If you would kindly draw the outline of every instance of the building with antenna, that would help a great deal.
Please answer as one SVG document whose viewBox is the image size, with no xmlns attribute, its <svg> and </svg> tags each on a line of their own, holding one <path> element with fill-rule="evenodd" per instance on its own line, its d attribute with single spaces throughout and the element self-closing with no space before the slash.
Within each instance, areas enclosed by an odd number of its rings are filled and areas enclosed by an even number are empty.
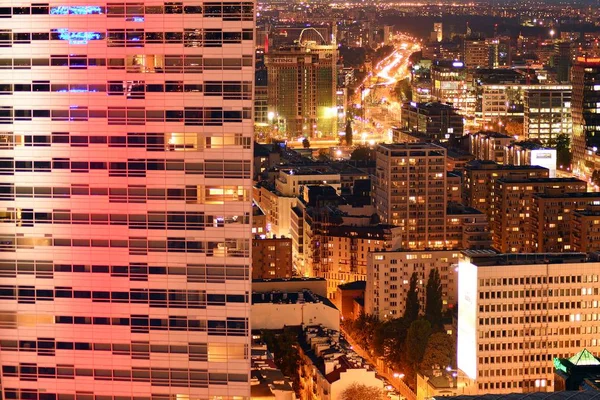
<svg viewBox="0 0 600 400">
<path fill-rule="evenodd" d="M 270 50 L 265 56 L 265 63 L 268 73 L 268 113 L 270 122 L 289 138 L 301 137 L 338 137 L 337 78 L 337 64 L 338 54 L 334 34 L 332 40 L 326 40 L 320 32 L 312 28 L 308 28 L 303 30 L 295 45 Z M 317 37 L 321 40 L 308 40 Z"/>
</svg>

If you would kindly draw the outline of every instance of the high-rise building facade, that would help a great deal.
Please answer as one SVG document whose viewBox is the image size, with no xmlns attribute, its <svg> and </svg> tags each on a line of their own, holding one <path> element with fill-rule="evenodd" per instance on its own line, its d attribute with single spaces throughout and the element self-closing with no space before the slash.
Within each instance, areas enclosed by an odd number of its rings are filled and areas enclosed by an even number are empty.
<svg viewBox="0 0 600 400">
<path fill-rule="evenodd" d="M 586 161 L 586 160 L 593 157 L 600 147 L 600 113 L 597 112 L 600 101 L 600 86 L 598 83 L 600 80 L 600 58 L 596 58 L 592 59 L 583 57 L 579 57 L 576 64 L 572 68 L 572 83 L 573 87 L 572 96 L 572 109 L 573 131 L 572 145 L 573 159 L 572 165 L 574 173 L 591 178 L 592 170 L 589 165 L 594 164 Z"/>
<path fill-rule="evenodd" d="M 244 399 L 249 397 L 249 299 L 250 283 L 252 116 L 254 2 L 174 2 L 151 0 L 134 3 L 108 3 L 102 0 L 89 5 L 70 0 L 49 5 L 22 1 L 3 1 L 0 59 L 0 122 L 0 202 L 2 217 L 0 236 L 0 355 L 2 391 L 4 399 L 105 399 L 109 400 Z"/>
<path fill-rule="evenodd" d="M 600 343 L 598 339 L 598 306 L 600 299 L 600 284 L 598 279 L 599 263 L 597 257 L 587 259 L 584 253 L 498 254 L 479 251 L 465 251 L 458 267 L 458 318 L 457 367 L 470 378 L 475 380 L 477 393 L 551 392 L 555 390 L 553 383 L 553 358 L 558 357 L 569 357 L 584 348 L 596 354 L 600 351 Z"/>
<path fill-rule="evenodd" d="M 557 138 L 561 135 L 565 135 L 570 138 L 572 135 L 571 94 L 572 89 L 570 85 L 543 85 L 532 87 L 524 90 L 524 134 L 527 139 L 532 140 L 538 140 L 545 145 L 555 145 Z"/>
<path fill-rule="evenodd" d="M 313 41 L 306 41 L 299 45 L 271 50 L 265 56 L 265 62 L 268 73 L 268 111 L 273 123 L 277 125 L 280 131 L 291 137 L 303 136 L 308 137 L 337 137 L 338 131 L 337 90 L 337 49 L 335 45 L 325 44 L 319 44 Z"/>
<path fill-rule="evenodd" d="M 446 150 L 442 147 L 434 144 L 420 143 L 404 143 L 402 144 L 380 144 L 376 151 L 376 173 L 373 194 L 373 203 L 380 218 L 383 223 L 402 227 L 401 249 L 446 248 L 446 179 L 445 162 Z"/>
</svg>

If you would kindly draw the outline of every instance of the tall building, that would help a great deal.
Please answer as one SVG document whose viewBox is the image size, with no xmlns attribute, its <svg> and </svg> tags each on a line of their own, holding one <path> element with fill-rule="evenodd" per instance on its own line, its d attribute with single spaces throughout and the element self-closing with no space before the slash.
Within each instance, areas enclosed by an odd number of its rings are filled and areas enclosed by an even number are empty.
<svg viewBox="0 0 600 400">
<path fill-rule="evenodd" d="M 269 112 L 280 131 L 285 133 L 289 137 L 337 137 L 338 131 L 337 120 L 338 116 L 336 91 L 337 87 L 337 47 L 333 44 L 318 44 L 313 41 L 306 41 L 298 45 L 271 50 L 265 56 L 265 62 L 268 73 L 268 102 Z"/>
<path fill-rule="evenodd" d="M 251 173 L 253 122 L 252 115 L 254 2 L 168 3 L 150 1 L 121 4 L 100 1 L 88 6 L 71 0 L 55 5 L 3 1 L 3 14 L 0 80 L 6 95 L 1 97 L 0 184 L 3 229 L 0 234 L 0 338 L 0 358 L 3 399 L 108 399 L 131 400 L 204 399 L 241 399 L 250 396 L 249 334 Z"/>
<path fill-rule="evenodd" d="M 531 210 L 531 217 L 532 245 L 533 251 L 543 253 L 550 252 L 554 253 L 575 251 L 582 252 L 596 251 L 595 247 L 589 247 L 589 243 L 595 241 L 590 234 L 586 236 L 586 242 L 578 241 L 579 245 L 576 251 L 572 242 L 575 224 L 573 220 L 577 211 L 598 210 L 600 205 L 600 193 L 594 192 L 569 192 L 571 193 L 541 194 L 534 195 Z M 585 243 L 585 247 L 580 245 Z"/>
<path fill-rule="evenodd" d="M 486 214 L 490 223 L 493 221 L 496 207 L 494 203 L 494 190 L 496 181 L 503 178 L 523 179 L 532 178 L 549 178 L 549 170 L 543 167 L 527 165 L 518 166 L 512 165 L 501 165 L 491 161 L 483 161 L 475 160 L 466 164 L 464 171 L 464 188 L 463 193 L 465 204 L 481 211 Z"/>
<path fill-rule="evenodd" d="M 431 78 L 432 98 L 442 102 L 451 104 L 461 114 L 465 116 L 469 116 L 473 115 L 475 111 L 476 99 L 475 94 L 467 80 L 467 70 L 464 63 L 460 61 L 439 60 L 434 62 L 430 69 Z"/>
<path fill-rule="evenodd" d="M 546 194 L 585 193 L 587 189 L 587 183 L 574 178 L 552 178 L 516 179 L 508 177 L 496 180 L 493 202 L 495 206 L 491 224 L 493 247 L 504 253 L 521 253 L 534 252 L 532 224 L 533 195 L 542 193 Z"/>
<path fill-rule="evenodd" d="M 573 171 L 579 174 L 590 178 L 593 170 L 589 167 L 590 163 L 586 163 L 587 158 L 597 152 L 600 147 L 600 113 L 597 113 L 597 104 L 600 103 L 600 92 L 598 83 L 600 80 L 600 58 L 589 59 L 584 57 L 579 57 L 576 64 L 572 68 L 572 83 L 573 87 L 572 96 L 572 109 L 573 131 L 572 143 L 573 159 Z"/>
<path fill-rule="evenodd" d="M 434 144 L 416 143 L 407 143 L 403 144 L 381 144 L 376 149 L 376 173 L 373 194 L 373 203 L 380 218 L 383 223 L 402 227 L 401 248 L 408 249 L 431 248 L 442 248 L 446 246 L 446 179 L 445 164 L 446 150 L 442 147 Z"/>
<path fill-rule="evenodd" d="M 538 140 L 545 145 L 553 145 L 559 135 L 566 135 L 570 138 L 572 134 L 571 95 L 572 89 L 570 85 L 545 85 L 543 86 L 535 86 L 524 90 L 524 135 L 529 140 Z"/>
<path fill-rule="evenodd" d="M 433 31 L 431 34 L 431 40 L 437 42 L 442 42 L 443 40 L 443 23 L 439 22 L 433 24 Z"/>
<path fill-rule="evenodd" d="M 463 59 L 466 67 L 475 69 L 476 68 L 488 68 L 490 65 L 490 44 L 484 39 L 464 39 L 464 55 Z"/>
<path fill-rule="evenodd" d="M 570 82 L 571 77 L 572 59 L 572 49 L 573 45 L 571 40 L 567 40 L 563 41 L 559 41 L 554 44 L 554 53 L 552 59 L 553 64 L 556 70 L 557 77 L 557 81 L 563 83 Z"/>
<path fill-rule="evenodd" d="M 584 348 L 593 353 L 600 352 L 600 342 L 598 338 L 598 304 L 600 300 L 600 283 L 598 276 L 600 265 L 597 258 L 587 258 L 583 253 L 541 254 L 495 254 L 491 252 L 465 251 L 458 267 L 458 324 L 457 367 L 471 379 L 475 379 L 478 393 L 554 392 L 553 379 L 553 358 L 558 357 L 568 357 Z"/>
<path fill-rule="evenodd" d="M 462 137 L 464 128 L 463 117 L 457 113 L 455 109 L 450 105 L 435 102 L 423 103 L 407 102 L 402 105 L 401 112 L 401 125 L 406 131 L 420 133 L 428 140 L 439 142 L 454 142 Z"/>
</svg>

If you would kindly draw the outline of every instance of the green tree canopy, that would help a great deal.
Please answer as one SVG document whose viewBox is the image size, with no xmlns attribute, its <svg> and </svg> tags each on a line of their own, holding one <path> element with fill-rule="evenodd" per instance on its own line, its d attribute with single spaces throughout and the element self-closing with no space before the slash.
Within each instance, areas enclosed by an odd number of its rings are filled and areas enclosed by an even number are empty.
<svg viewBox="0 0 600 400">
<path fill-rule="evenodd" d="M 419 315 L 420 307 L 417 284 L 418 284 L 418 276 L 416 272 L 413 272 L 410 279 L 409 287 L 406 299 L 405 306 L 404 317 L 410 324 L 417 319 Z"/>
<path fill-rule="evenodd" d="M 353 383 L 348 387 L 341 393 L 340 400 L 384 400 L 385 393 L 382 388 L 375 387 L 357 383 Z"/>
<path fill-rule="evenodd" d="M 419 319 L 413 322 L 412 322 L 408 331 L 406 341 L 406 354 L 407 360 L 414 371 L 421 364 L 431 332 L 431 324 L 426 319 Z"/>
<path fill-rule="evenodd" d="M 426 287 L 425 317 L 431 324 L 433 329 L 438 329 L 442 327 L 442 308 L 443 304 L 442 293 L 442 285 L 440 275 L 438 269 L 435 268 L 430 271 Z"/>
<path fill-rule="evenodd" d="M 456 345 L 455 341 L 452 336 L 449 335 L 444 332 L 438 332 L 430 335 L 427 345 L 420 365 L 422 370 L 436 369 L 440 368 L 443 369 L 449 366 L 453 367 L 455 365 Z"/>
</svg>

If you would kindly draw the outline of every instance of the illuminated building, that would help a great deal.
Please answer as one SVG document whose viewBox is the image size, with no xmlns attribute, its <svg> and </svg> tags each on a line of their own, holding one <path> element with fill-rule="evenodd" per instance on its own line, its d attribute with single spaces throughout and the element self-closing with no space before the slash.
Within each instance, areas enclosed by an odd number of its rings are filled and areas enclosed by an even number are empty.
<svg viewBox="0 0 600 400">
<path fill-rule="evenodd" d="M 600 210 L 596 207 L 586 210 L 578 210 L 573 213 L 572 220 L 571 240 L 573 251 L 584 251 L 595 252 L 600 251 Z"/>
<path fill-rule="evenodd" d="M 464 44 L 464 54 L 463 59 L 466 67 L 474 69 L 477 68 L 487 68 L 494 65 L 490 63 L 490 45 L 487 40 L 481 39 L 465 39 Z"/>
<path fill-rule="evenodd" d="M 503 178 L 523 179 L 532 178 L 549 178 L 549 173 L 548 169 L 537 166 L 525 166 L 503 165 L 490 161 L 484 161 L 476 160 L 467 163 L 464 169 L 464 189 L 463 191 L 466 205 L 479 210 L 486 214 L 490 223 L 493 221 L 496 207 L 494 203 L 494 188 L 497 180 Z"/>
<path fill-rule="evenodd" d="M 500 133 L 491 131 L 482 131 L 469 135 L 470 140 L 469 142 L 470 146 L 469 151 L 479 160 L 488 160 L 503 164 L 505 163 L 505 146 L 509 145 L 515 141 L 514 137 Z"/>
<path fill-rule="evenodd" d="M 292 278 L 292 239 L 283 237 L 261 238 L 255 238 L 252 242 L 252 279 L 267 279 L 288 278 Z"/>
<path fill-rule="evenodd" d="M 600 282 L 598 278 L 600 263 L 596 258 L 587 258 L 584 253 L 496 254 L 492 252 L 464 251 L 458 269 L 458 332 L 457 365 L 469 378 L 474 379 L 479 393 L 551 392 L 555 390 L 553 386 L 553 358 L 558 357 L 568 357 L 584 348 L 593 353 L 600 352 L 600 342 L 598 338 L 598 304 L 600 300 Z"/>
<path fill-rule="evenodd" d="M 269 115 L 273 115 L 273 122 L 281 132 L 290 137 L 337 137 L 338 131 L 337 86 L 337 49 L 335 44 L 319 44 L 313 41 L 303 41 L 300 45 L 270 50 L 265 56 L 265 62 L 268 73 L 268 109 Z"/>
<path fill-rule="evenodd" d="M 475 110 L 476 98 L 471 86 L 467 81 L 467 69 L 462 61 L 454 61 L 440 60 L 433 63 L 430 70 L 432 86 L 432 98 L 444 103 L 450 103 L 462 116 L 473 116 Z"/>
<path fill-rule="evenodd" d="M 548 85 L 531 87 L 524 90 L 524 135 L 529 140 L 538 140 L 545 145 L 553 144 L 559 135 L 565 135 L 571 137 L 573 128 L 571 112 L 571 95 L 572 89 L 570 85 Z"/>
<path fill-rule="evenodd" d="M 549 177 L 553 178 L 556 176 L 557 162 L 557 152 L 555 148 L 552 148 L 541 145 L 538 142 L 525 141 L 521 142 L 514 142 L 504 147 L 504 159 L 506 164 L 511 165 L 536 165 L 549 169 Z"/>
<path fill-rule="evenodd" d="M 373 203 L 380 218 L 383 223 L 397 226 L 402 228 L 401 248 L 408 249 L 441 248 L 446 247 L 446 170 L 446 151 L 443 147 L 433 144 L 417 143 L 380 144 L 376 151 L 376 175 L 374 180 Z"/>
<path fill-rule="evenodd" d="M 508 177 L 496 180 L 493 201 L 495 206 L 493 218 L 490 224 L 494 248 L 506 253 L 523 253 L 535 251 L 532 238 L 532 221 L 533 195 L 538 194 L 559 194 L 581 192 L 586 192 L 587 186 L 586 182 L 573 178 L 551 178 L 517 179 Z"/>
<path fill-rule="evenodd" d="M 443 38 L 443 25 L 440 21 L 439 23 L 434 23 L 433 26 L 433 31 L 431 32 L 430 39 L 433 42 L 442 42 Z"/>
<path fill-rule="evenodd" d="M 583 176 L 591 177 L 593 170 L 587 165 L 594 164 L 585 161 L 589 158 L 593 158 L 593 154 L 597 152 L 600 145 L 600 114 L 599 110 L 600 96 L 600 58 L 592 58 L 579 57 L 576 64 L 572 68 L 572 82 L 573 88 L 571 105 L 573 125 L 572 145 L 573 157 L 573 171 Z"/>
<path fill-rule="evenodd" d="M 456 112 L 455 108 L 449 105 L 435 102 L 423 103 L 407 102 L 402 105 L 401 112 L 401 122 L 402 126 L 406 131 L 418 133 L 422 134 L 426 140 L 431 140 L 439 142 L 454 142 L 463 136 L 463 117 Z"/>
<path fill-rule="evenodd" d="M 71 1 L 50 5 L 3 1 L 0 59 L 0 80 L 4 96 L 0 96 L 0 186 L 3 228 L 0 234 L 0 338 L 2 395 L 6 399 L 108 399 L 112 400 L 241 399 L 250 396 L 249 328 L 251 175 L 253 122 L 252 115 L 254 3 L 189 1 L 182 3 L 149 1 L 134 3 L 108 3 L 103 0 L 87 6 Z"/>
<path fill-rule="evenodd" d="M 441 278 L 443 309 L 453 308 L 457 302 L 458 280 L 456 269 L 459 255 L 459 251 L 384 251 L 380 250 L 369 253 L 367 267 L 365 299 L 365 313 L 376 316 L 383 321 L 390 319 L 402 317 L 405 311 L 410 279 L 413 273 L 417 273 L 419 279 L 418 284 L 419 303 L 422 307 L 421 314 L 425 311 L 424 306 L 426 302 L 425 291 L 430 271 L 437 268 Z"/>
<path fill-rule="evenodd" d="M 543 193 L 534 195 L 531 210 L 531 221 L 532 247 L 534 252 L 567 252 L 571 251 L 586 252 L 597 251 L 596 245 L 589 247 L 596 238 L 590 231 L 583 241 L 578 241 L 577 250 L 573 243 L 575 231 L 574 216 L 577 212 L 593 211 L 600 209 L 600 193 L 594 192 L 573 192 L 569 193 Z"/>
</svg>

